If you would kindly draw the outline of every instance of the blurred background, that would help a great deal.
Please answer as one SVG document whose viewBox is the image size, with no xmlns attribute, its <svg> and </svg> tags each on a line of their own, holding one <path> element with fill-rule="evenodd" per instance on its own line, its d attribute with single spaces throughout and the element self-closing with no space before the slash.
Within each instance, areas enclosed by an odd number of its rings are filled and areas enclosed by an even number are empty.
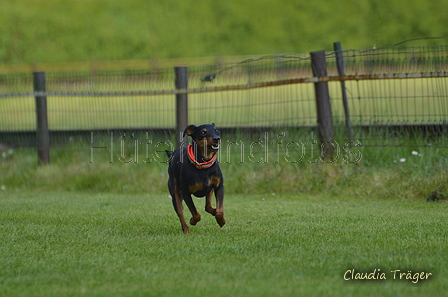
<svg viewBox="0 0 448 297">
<path fill-rule="evenodd" d="M 378 47 L 392 44 L 411 38 L 448 35 L 448 20 L 442 11 L 448 11 L 448 2 L 443 0 L 412 1 L 400 0 L 338 0 L 334 1 L 322 0 L 307 1 L 289 0 L 226 1 L 126 0 L 9 0 L 0 2 L 0 65 L 86 61 L 135 60 L 231 56 L 307 52 L 332 49 L 332 42 L 340 41 L 344 49 L 356 49 Z M 118 69 L 135 68 L 135 63 L 128 66 L 115 64 Z M 436 44 L 440 40 L 425 41 L 424 45 Z M 43 65 L 46 70 L 64 66 Z"/>
<path fill-rule="evenodd" d="M 448 0 L 407 1 L 403 0 L 322 0 L 304 1 L 290 0 L 226 1 L 122 0 L 0 0 L 0 165 L 4 173 L 0 178 L 3 189 L 18 188 L 135 192 L 166 191 L 166 161 L 159 153 L 177 142 L 182 128 L 178 128 L 174 66 L 188 65 L 188 124 L 216 123 L 223 130 L 223 171 L 232 172 L 227 188 L 230 193 L 290 191 L 294 192 L 346 194 L 368 197 L 375 195 L 391 197 L 424 197 L 447 182 L 448 150 L 448 39 Z M 314 141 L 319 132 L 314 67 L 309 52 L 325 51 L 328 75 L 320 75 L 330 79 L 328 113 L 332 115 L 331 133 L 337 143 L 335 166 L 316 166 L 308 160 L 312 154 L 319 157 L 319 147 L 292 145 Z M 43 152 L 43 146 L 51 159 L 51 168 L 37 169 L 36 149 Z M 33 72 L 45 71 L 45 87 L 36 88 Z M 337 52 L 342 54 L 347 80 L 337 69 Z M 45 90 L 46 115 L 42 116 L 36 100 L 43 97 L 41 90 Z M 37 122 L 48 117 L 48 129 L 39 128 Z M 334 42 L 340 42 L 343 51 L 334 51 Z M 271 147 L 269 163 L 264 149 Z M 369 179 L 373 181 L 368 188 L 364 183 Z"/>
</svg>

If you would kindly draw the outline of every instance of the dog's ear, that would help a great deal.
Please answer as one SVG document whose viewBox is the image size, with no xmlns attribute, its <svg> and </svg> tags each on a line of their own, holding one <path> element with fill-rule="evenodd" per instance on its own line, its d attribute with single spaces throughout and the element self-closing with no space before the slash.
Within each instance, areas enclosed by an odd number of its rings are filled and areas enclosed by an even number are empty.
<svg viewBox="0 0 448 297">
<path fill-rule="evenodd" d="M 197 127 L 194 125 L 190 125 L 186 127 L 183 134 L 183 137 L 185 137 L 185 135 L 191 136 L 191 135 L 193 132 Z"/>
<path fill-rule="evenodd" d="M 211 125 L 215 127 L 215 123 L 211 123 L 213 124 Z"/>
</svg>

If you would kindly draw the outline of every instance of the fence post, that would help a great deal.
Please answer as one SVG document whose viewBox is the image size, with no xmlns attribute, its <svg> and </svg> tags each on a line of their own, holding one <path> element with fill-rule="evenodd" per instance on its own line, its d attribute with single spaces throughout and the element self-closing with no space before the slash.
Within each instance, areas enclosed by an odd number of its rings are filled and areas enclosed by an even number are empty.
<svg viewBox="0 0 448 297">
<path fill-rule="evenodd" d="M 346 135 L 349 141 L 353 140 L 352 139 L 351 123 L 349 109 L 348 105 L 345 85 L 345 81 L 341 80 L 341 86 L 343 105 L 344 106 Z M 344 64 L 341 46 L 340 42 L 334 42 L 334 49 L 336 56 L 336 61 L 337 69 L 339 76 L 343 76 L 345 75 L 344 68 Z"/>
<path fill-rule="evenodd" d="M 328 82 L 316 82 L 314 84 L 317 110 L 318 132 L 319 138 L 320 140 L 321 154 L 324 159 L 332 158 L 335 149 L 334 142 L 334 137 L 332 123 L 332 116 L 329 93 Z M 318 51 L 316 52 L 311 52 L 311 59 L 313 74 L 316 77 L 327 77 L 327 69 L 325 55 L 325 51 Z"/>
<path fill-rule="evenodd" d="M 180 94 L 176 94 L 176 133 L 179 133 L 176 138 L 177 140 L 177 147 L 180 147 L 182 143 L 188 142 L 187 137 L 181 137 L 184 130 L 188 125 L 188 93 L 182 93 Z M 174 67 L 175 73 L 175 86 L 177 90 L 186 90 L 188 87 L 188 70 L 186 66 L 180 66 L 178 67 Z"/>
<path fill-rule="evenodd" d="M 38 95 L 35 96 L 36 108 L 36 116 L 37 120 L 36 135 L 36 143 L 38 154 L 38 161 L 39 165 L 45 164 L 49 164 L 50 160 L 50 154 L 49 156 L 50 146 L 50 140 L 48 127 L 47 112 L 47 100 L 46 96 Z M 45 92 L 46 90 L 45 72 L 33 72 L 33 84 L 35 92 Z"/>
</svg>

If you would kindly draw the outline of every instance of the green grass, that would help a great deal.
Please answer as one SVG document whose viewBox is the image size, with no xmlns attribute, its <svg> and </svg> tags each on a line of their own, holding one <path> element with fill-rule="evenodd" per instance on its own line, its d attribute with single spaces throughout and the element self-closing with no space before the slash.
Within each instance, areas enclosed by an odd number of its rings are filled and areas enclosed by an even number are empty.
<svg viewBox="0 0 448 297">
<path fill-rule="evenodd" d="M 0 296 L 104 296 L 109 295 L 132 296 L 255 296 L 439 296 L 448 289 L 444 277 L 447 272 L 447 202 L 428 203 L 424 199 L 439 187 L 446 196 L 448 181 L 448 149 L 437 146 L 441 140 L 426 140 L 427 147 L 419 147 L 420 142 L 408 140 L 407 147 L 352 147 L 350 154 L 341 149 L 341 156 L 331 164 L 318 160 L 319 153 L 307 146 L 302 160 L 302 150 L 293 145 L 286 155 L 285 146 L 290 141 L 311 142 L 309 130 L 291 136 L 287 130 L 281 146 L 277 147 L 277 138 L 270 133 L 269 160 L 265 159 L 263 134 L 250 136 L 243 134 L 227 135 L 222 144 L 220 159 L 226 187 L 225 210 L 228 223 L 220 229 L 214 219 L 203 211 L 204 199 L 195 199 L 203 220 L 191 229 L 192 235 L 183 235 L 166 189 L 167 166 L 163 158 L 154 159 L 165 146 L 153 145 L 163 138 L 152 138 L 153 142 L 148 151 L 152 159 L 147 158 L 144 145 L 135 159 L 134 139 L 125 139 L 124 152 L 120 148 L 120 137 L 115 138 L 116 148 L 111 156 L 110 151 L 97 149 L 91 159 L 90 143 L 76 142 L 52 146 L 50 166 L 37 166 L 36 151 L 2 147 L 0 186 Z M 374 281 L 343 280 L 344 273 L 351 269 L 367 274 L 381 268 L 388 280 Z M 393 279 L 392 270 L 433 273 L 430 279 L 413 284 L 410 280 Z M 97 137 L 94 145 L 109 146 L 109 139 Z M 245 149 L 241 155 L 241 145 L 229 145 L 230 141 L 244 141 Z M 120 160 L 133 158 L 139 162 L 124 163 Z"/>
<path fill-rule="evenodd" d="M 446 36 L 447 21 L 442 12 L 448 9 L 446 1 L 439 0 L 410 3 L 404 0 L 388 1 L 348 0 L 343 3 L 323 1 L 303 2 L 258 0 L 255 4 L 232 0 L 224 2 L 210 1 L 196 1 L 182 2 L 170 0 L 155 0 L 150 2 L 141 0 L 120 1 L 116 0 L 76 1 L 46 0 L 24 1 L 0 1 L 0 63 L 7 64 L 50 62 L 187 57 L 276 53 L 281 52 L 309 52 L 323 49 L 331 50 L 333 41 L 341 41 L 344 49 L 381 47 L 412 38 L 432 36 Z M 438 41 L 425 41 L 425 44 L 432 44 Z M 343 14 L 333 13 L 343 9 Z"/>
<path fill-rule="evenodd" d="M 226 196 L 225 207 L 228 223 L 220 229 L 213 218 L 203 212 L 203 220 L 191 230 L 193 234 L 183 235 L 167 193 L 121 194 L 100 193 L 8 191 L 1 195 L 0 292 L 2 296 L 188 296 L 424 296 L 441 296 L 448 288 L 445 278 L 447 272 L 447 203 L 428 203 L 423 200 L 367 198 L 362 199 L 345 196 L 332 197 L 324 195 L 286 194 L 230 194 Z M 343 280 L 344 273 L 350 269 L 370 273 L 377 268 L 386 273 L 387 280 L 373 281 Z M 410 280 L 394 279 L 390 271 L 399 269 L 403 272 L 432 272 L 430 279 L 413 284 Z M 204 201 L 197 199 L 196 203 L 201 209 Z"/>
<path fill-rule="evenodd" d="M 311 146 L 312 138 L 311 131 L 292 131 L 286 130 L 284 136 L 278 138 L 281 132 L 257 133 L 251 136 L 241 133 L 229 134 L 224 136 L 218 157 L 226 182 L 226 191 L 233 194 L 264 193 L 296 193 L 357 196 L 364 199 L 375 197 L 422 199 L 428 197 L 438 186 L 448 186 L 448 149 L 443 146 L 443 139 L 420 139 L 408 140 L 405 147 L 386 147 L 392 143 L 384 140 L 385 147 L 348 146 L 341 142 L 333 160 L 321 160 L 320 153 L 316 145 Z M 148 140 L 144 134 L 135 134 L 135 138 L 114 135 L 112 151 L 110 137 L 94 136 L 94 143 L 76 141 L 69 143 L 52 145 L 50 154 L 51 166 L 37 166 L 37 153 L 32 150 L 2 148 L 0 162 L 0 186 L 4 186 L 7 190 L 48 191 L 55 190 L 94 193 L 117 193 L 130 194 L 166 191 L 167 173 L 167 158 L 163 150 L 172 148 L 162 141 L 176 142 L 170 135 L 166 139 L 159 135 L 150 135 Z M 90 150 L 92 146 L 107 148 Z M 135 145 L 135 140 L 144 144 Z M 144 145 L 151 139 L 151 145 Z"/>
</svg>

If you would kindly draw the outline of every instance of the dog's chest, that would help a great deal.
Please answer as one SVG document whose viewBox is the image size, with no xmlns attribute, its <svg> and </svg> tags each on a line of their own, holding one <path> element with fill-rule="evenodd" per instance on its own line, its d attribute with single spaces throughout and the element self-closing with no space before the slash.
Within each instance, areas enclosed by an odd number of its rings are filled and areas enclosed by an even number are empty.
<svg viewBox="0 0 448 297">
<path fill-rule="evenodd" d="M 189 192 L 198 197 L 202 197 L 207 195 L 211 190 L 218 187 L 221 183 L 221 179 L 219 176 L 215 175 L 211 175 L 211 176 L 202 177 L 202 178 L 199 176 L 192 181 L 188 186 Z"/>
</svg>

